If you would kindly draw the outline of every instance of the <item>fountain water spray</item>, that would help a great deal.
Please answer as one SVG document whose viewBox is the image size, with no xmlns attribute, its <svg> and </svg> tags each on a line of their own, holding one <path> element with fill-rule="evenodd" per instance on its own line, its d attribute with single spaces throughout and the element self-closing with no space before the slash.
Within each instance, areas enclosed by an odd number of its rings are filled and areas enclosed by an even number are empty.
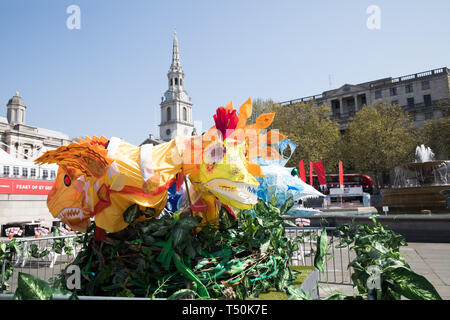
<svg viewBox="0 0 450 320">
<path fill-rule="evenodd" d="M 431 149 L 432 148 L 426 147 L 423 143 L 421 146 L 417 146 L 416 148 L 415 157 L 415 162 L 426 162 L 435 160 L 434 156 L 435 156 Z"/>
</svg>

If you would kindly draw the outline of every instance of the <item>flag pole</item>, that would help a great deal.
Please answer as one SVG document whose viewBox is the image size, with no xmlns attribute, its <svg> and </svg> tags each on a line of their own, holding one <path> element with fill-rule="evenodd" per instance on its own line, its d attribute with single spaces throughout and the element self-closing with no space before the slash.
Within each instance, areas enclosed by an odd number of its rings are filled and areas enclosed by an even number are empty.
<svg viewBox="0 0 450 320">
<path fill-rule="evenodd" d="M 343 164 L 341 160 L 339 160 L 339 178 L 340 186 L 341 204 L 341 208 L 343 208 L 343 190 L 344 186 L 343 171 Z"/>
</svg>

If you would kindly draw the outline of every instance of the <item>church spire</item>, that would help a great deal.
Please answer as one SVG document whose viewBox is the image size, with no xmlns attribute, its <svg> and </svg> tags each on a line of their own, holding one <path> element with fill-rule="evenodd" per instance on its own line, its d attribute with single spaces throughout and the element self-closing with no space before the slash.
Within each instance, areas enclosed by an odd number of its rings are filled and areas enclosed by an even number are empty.
<svg viewBox="0 0 450 320">
<path fill-rule="evenodd" d="M 170 66 L 171 71 L 180 72 L 182 72 L 179 54 L 178 41 L 176 31 L 176 26 L 174 32 L 173 48 L 172 61 L 171 68 Z"/>
<path fill-rule="evenodd" d="M 184 73 L 181 67 L 176 29 L 174 31 L 172 61 L 169 71 L 167 75 L 168 79 L 168 90 L 165 92 L 160 105 L 161 109 L 160 138 L 165 141 L 168 141 L 177 135 L 190 136 L 192 133 L 194 127 L 192 117 L 192 104 L 191 99 L 184 87 Z"/>
</svg>

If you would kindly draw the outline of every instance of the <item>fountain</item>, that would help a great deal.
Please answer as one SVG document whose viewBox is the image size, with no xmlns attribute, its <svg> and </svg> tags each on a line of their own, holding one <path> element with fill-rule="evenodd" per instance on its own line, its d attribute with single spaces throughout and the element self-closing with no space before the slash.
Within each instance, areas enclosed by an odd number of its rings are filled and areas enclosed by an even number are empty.
<svg viewBox="0 0 450 320">
<path fill-rule="evenodd" d="M 389 212 L 406 213 L 419 213 L 423 210 L 428 210 L 434 213 L 439 213 L 450 212 L 446 205 L 446 200 L 441 191 L 450 188 L 450 160 L 435 160 L 434 154 L 430 148 L 423 145 L 416 147 L 415 161 L 401 165 L 395 168 L 395 179 L 393 188 L 382 190 L 382 206 L 388 206 Z"/>
</svg>

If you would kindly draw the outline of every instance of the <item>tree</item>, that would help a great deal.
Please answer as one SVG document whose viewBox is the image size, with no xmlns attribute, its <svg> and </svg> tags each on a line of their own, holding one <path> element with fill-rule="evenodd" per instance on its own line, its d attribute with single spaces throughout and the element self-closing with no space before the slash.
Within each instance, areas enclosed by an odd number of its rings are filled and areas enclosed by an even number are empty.
<svg viewBox="0 0 450 320">
<path fill-rule="evenodd" d="M 270 113 L 275 111 L 273 111 L 277 103 L 270 99 L 265 100 L 261 98 L 257 98 L 252 101 L 252 114 L 251 116 L 248 120 L 249 123 L 254 123 L 257 117 L 262 114 L 265 113 Z"/>
<path fill-rule="evenodd" d="M 278 130 L 298 145 L 287 166 L 293 166 L 297 167 L 300 160 L 304 160 L 307 164 L 311 161 L 323 161 L 327 172 L 337 172 L 338 168 L 338 164 L 341 154 L 342 141 L 337 122 L 330 119 L 331 111 L 329 106 L 324 105 L 318 106 L 310 102 L 304 102 L 285 106 L 276 105 L 272 107 L 276 115 L 271 127 Z"/>
<path fill-rule="evenodd" d="M 383 183 L 383 177 L 387 175 L 391 169 L 406 162 L 410 162 L 414 156 L 414 150 L 417 144 L 418 138 L 417 132 L 408 113 L 404 111 L 400 106 L 384 102 L 379 102 L 368 106 L 364 106 L 349 123 L 345 139 L 345 146 L 346 159 L 357 171 L 362 172 L 373 173 L 375 180 L 379 183 Z"/>
<path fill-rule="evenodd" d="M 422 132 L 423 136 L 423 143 L 427 146 L 431 148 L 435 155 L 437 159 L 447 160 L 450 154 L 450 117 L 443 117 L 435 120 L 429 120 L 425 122 L 424 127 Z"/>
<path fill-rule="evenodd" d="M 442 113 L 442 117 L 438 119 L 430 120 L 425 121 L 423 129 L 421 133 L 422 135 L 422 143 L 431 148 L 435 154 L 436 159 L 446 160 L 450 155 L 450 99 L 449 99 L 438 102 L 438 107 Z"/>
</svg>

